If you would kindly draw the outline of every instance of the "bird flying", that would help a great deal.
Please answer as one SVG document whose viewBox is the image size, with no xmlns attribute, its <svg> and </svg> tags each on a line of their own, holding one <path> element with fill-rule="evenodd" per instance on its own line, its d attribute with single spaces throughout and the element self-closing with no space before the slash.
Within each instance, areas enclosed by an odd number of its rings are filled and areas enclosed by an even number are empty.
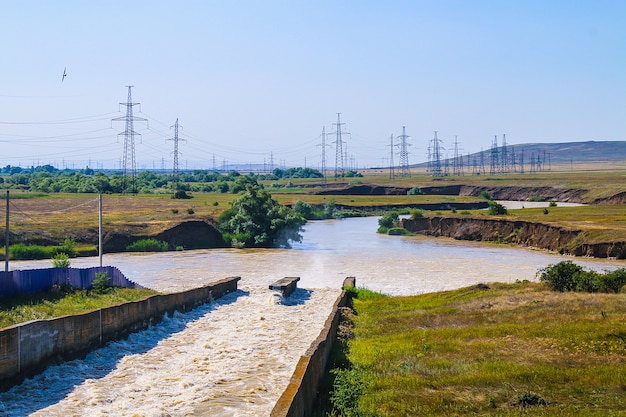
<svg viewBox="0 0 626 417">
<path fill-rule="evenodd" d="M 62 79 L 61 81 L 63 82 L 65 77 L 67 76 L 66 69 L 66 67 L 65 67 L 63 72 Z"/>
</svg>

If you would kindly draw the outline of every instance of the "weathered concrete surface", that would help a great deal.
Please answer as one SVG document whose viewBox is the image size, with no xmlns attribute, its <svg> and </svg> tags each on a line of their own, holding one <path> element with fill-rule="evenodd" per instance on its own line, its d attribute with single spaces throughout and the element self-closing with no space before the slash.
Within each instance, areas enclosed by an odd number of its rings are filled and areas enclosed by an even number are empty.
<svg viewBox="0 0 626 417">
<path fill-rule="evenodd" d="M 145 329 L 161 320 L 166 313 L 171 316 L 174 311 L 187 312 L 198 306 L 236 290 L 240 277 L 230 277 L 202 287 L 177 293 L 154 295 L 141 300 L 79 314 L 46 320 L 32 321 L 0 330 L 0 389 L 5 390 L 26 378 L 41 372 L 50 364 L 81 357 L 110 341 L 123 338 L 131 333 Z"/>
<path fill-rule="evenodd" d="M 337 331 L 341 317 L 341 308 L 348 303 L 350 295 L 344 290 L 334 303 L 332 310 L 325 324 L 318 337 L 300 359 L 287 387 L 277 402 L 269 417 L 307 417 L 311 415 L 317 396 L 319 386 L 327 371 L 327 363 L 337 336 Z M 343 288 L 354 287 L 356 283 L 355 277 L 349 277 L 344 281 Z"/>
<path fill-rule="evenodd" d="M 280 291 L 283 297 L 288 297 L 294 292 L 297 287 L 297 283 L 300 279 L 300 277 L 285 277 L 280 279 L 269 285 L 269 289 L 276 291 Z"/>
</svg>

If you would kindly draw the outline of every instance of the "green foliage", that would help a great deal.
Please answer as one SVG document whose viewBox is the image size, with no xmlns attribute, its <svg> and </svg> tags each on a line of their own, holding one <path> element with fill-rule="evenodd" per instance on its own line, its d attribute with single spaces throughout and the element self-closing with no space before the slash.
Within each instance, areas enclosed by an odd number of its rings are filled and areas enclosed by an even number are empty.
<svg viewBox="0 0 626 417">
<path fill-rule="evenodd" d="M 484 190 L 480 192 L 479 197 L 489 201 L 493 199 L 492 198 L 490 194 L 485 190 Z"/>
<path fill-rule="evenodd" d="M 471 213 L 471 212 L 467 210 L 464 210 L 460 211 L 460 214 L 463 215 L 470 215 Z"/>
<path fill-rule="evenodd" d="M 312 205 L 308 203 L 301 200 L 299 200 L 292 206 L 293 210 L 300 214 L 303 217 L 308 220 L 314 219 L 315 218 L 314 214 L 314 210 Z"/>
<path fill-rule="evenodd" d="M 126 247 L 126 251 L 137 252 L 160 252 L 167 251 L 169 247 L 169 243 L 150 238 L 136 241 Z"/>
<path fill-rule="evenodd" d="M 491 215 L 504 215 L 508 214 L 508 212 L 506 208 L 501 204 L 493 200 L 489 200 L 488 203 L 489 207 L 488 212 Z"/>
<path fill-rule="evenodd" d="M 387 234 L 391 228 L 396 227 L 399 221 L 399 215 L 397 211 L 393 211 L 388 213 L 381 217 L 378 221 L 379 229 L 378 227 L 377 233 Z"/>
<path fill-rule="evenodd" d="M 549 210 L 546 208 L 543 209 L 543 214 L 547 215 L 548 213 L 549 215 Z"/>
<path fill-rule="evenodd" d="M 193 198 L 193 196 L 188 194 L 187 193 L 185 190 L 178 189 L 172 196 L 172 199 L 189 199 Z"/>
<path fill-rule="evenodd" d="M 92 283 L 92 291 L 97 294 L 106 294 L 112 292 L 113 288 L 110 284 L 110 279 L 106 272 L 96 272 L 96 279 Z"/>
<path fill-rule="evenodd" d="M 557 207 L 557 203 L 556 202 L 551 200 L 550 202 L 549 200 L 549 207 Z"/>
<path fill-rule="evenodd" d="M 179 212 L 179 210 L 177 209 L 171 209 L 172 214 L 178 214 Z"/>
<path fill-rule="evenodd" d="M 563 261 L 556 264 L 540 269 L 537 273 L 540 281 L 547 283 L 552 290 L 563 292 L 567 291 L 588 292 L 619 293 L 626 283 L 626 268 L 622 268 L 612 271 L 606 271 L 602 273 L 587 270 L 571 261 Z"/>
<path fill-rule="evenodd" d="M 335 377 L 333 385 L 333 389 L 330 400 L 335 410 L 343 417 L 361 417 L 365 416 L 359 405 L 359 399 L 366 384 L 366 379 L 362 371 L 355 368 L 349 369 L 334 369 L 331 371 Z"/>
<path fill-rule="evenodd" d="M 248 185 L 243 193 L 233 202 L 231 208 L 222 213 L 218 220 L 218 228 L 222 233 L 226 240 L 230 239 L 232 245 L 240 247 L 269 247 L 278 246 L 289 247 L 291 241 L 301 241 L 300 228 L 306 221 L 299 213 L 290 208 L 280 204 L 273 198 L 269 192 L 262 189 L 256 185 Z"/>
<path fill-rule="evenodd" d="M 582 267 L 568 260 L 569 261 L 563 261 L 553 265 L 548 266 L 539 270 L 537 274 L 541 282 L 546 282 L 552 290 L 559 291 L 571 291 L 575 289 L 574 276 L 583 271 Z"/>
<path fill-rule="evenodd" d="M 190 215 L 194 214 L 195 212 L 193 208 L 191 207 L 190 206 L 187 210 L 187 213 Z"/>
<path fill-rule="evenodd" d="M 326 219 L 339 218 L 342 216 L 336 207 L 335 199 L 334 201 L 332 199 L 325 203 L 323 210 L 323 218 Z"/>
<path fill-rule="evenodd" d="M 389 235 L 402 236 L 414 236 L 415 234 L 411 232 L 410 232 L 404 228 L 400 227 L 393 227 L 389 229 L 387 233 Z"/>
<path fill-rule="evenodd" d="M 410 218 L 413 220 L 415 220 L 419 218 L 423 218 L 424 216 L 424 210 L 420 209 L 412 209 L 410 212 Z"/>
<path fill-rule="evenodd" d="M 407 195 L 422 195 L 424 194 L 420 187 L 413 187 L 407 191 Z"/>
<path fill-rule="evenodd" d="M 26 245 L 22 243 L 18 243 L 9 246 L 10 257 L 15 260 L 47 259 L 51 257 L 51 250 L 42 246 L 38 245 Z"/>
<path fill-rule="evenodd" d="M 65 254 L 69 257 L 76 257 L 77 253 L 76 248 L 76 242 L 69 238 L 66 238 L 61 246 L 53 247 L 50 254 L 54 257 L 54 256 L 61 253 Z"/>
<path fill-rule="evenodd" d="M 58 253 L 53 257 L 52 262 L 54 268 L 68 268 L 70 267 L 70 263 L 69 256 L 65 253 Z"/>
<path fill-rule="evenodd" d="M 542 405 L 547 405 L 546 401 L 537 394 L 525 392 L 518 394 L 517 399 L 514 403 L 514 405 L 524 407 Z"/>
</svg>

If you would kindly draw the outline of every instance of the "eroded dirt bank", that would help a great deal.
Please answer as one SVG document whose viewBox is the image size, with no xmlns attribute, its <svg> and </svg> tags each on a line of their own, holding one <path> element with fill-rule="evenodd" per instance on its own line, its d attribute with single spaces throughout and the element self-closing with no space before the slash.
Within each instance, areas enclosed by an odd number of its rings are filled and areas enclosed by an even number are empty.
<svg viewBox="0 0 626 417">
<path fill-rule="evenodd" d="M 414 219 L 402 219 L 402 226 L 412 232 L 438 237 L 449 237 L 459 240 L 488 241 L 517 244 L 522 246 L 539 248 L 576 256 L 589 256 L 601 258 L 609 258 L 626 259 L 626 242 L 612 242 L 586 243 L 584 231 L 565 228 L 548 224 L 500 219 L 461 218 L 455 217 L 436 216 Z"/>
<path fill-rule="evenodd" d="M 611 196 L 597 199 L 586 199 L 587 189 L 563 188 L 544 186 L 529 187 L 517 186 L 476 186 L 459 184 L 457 185 L 448 185 L 420 187 L 422 194 L 429 195 L 437 195 L 480 196 L 482 192 L 488 193 L 492 198 L 497 200 L 526 201 L 535 199 L 547 201 L 552 200 L 560 202 L 595 204 L 626 204 L 626 192 L 621 192 Z M 331 188 L 316 193 L 322 195 L 406 195 L 411 188 L 407 187 L 396 187 L 380 186 L 372 184 L 361 184 L 342 188 Z"/>
</svg>

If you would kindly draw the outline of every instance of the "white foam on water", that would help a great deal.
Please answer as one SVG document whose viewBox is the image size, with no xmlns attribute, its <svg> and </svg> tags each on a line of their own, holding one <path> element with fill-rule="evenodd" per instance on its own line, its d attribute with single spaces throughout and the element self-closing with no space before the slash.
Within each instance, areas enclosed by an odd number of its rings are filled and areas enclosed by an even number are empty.
<svg viewBox="0 0 626 417">
<path fill-rule="evenodd" d="M 178 314 L 145 331 L 130 335 L 127 340 L 114 342 L 90 354 L 83 360 L 76 360 L 50 367 L 43 373 L 0 395 L 1 416 L 133 416 L 189 416 L 200 415 L 223 416 L 259 416 L 268 415 L 285 388 L 298 360 L 318 335 L 339 293 L 337 289 L 297 290 L 281 304 L 268 304 L 268 287 L 244 285 L 239 290 L 187 314 Z"/>
</svg>

